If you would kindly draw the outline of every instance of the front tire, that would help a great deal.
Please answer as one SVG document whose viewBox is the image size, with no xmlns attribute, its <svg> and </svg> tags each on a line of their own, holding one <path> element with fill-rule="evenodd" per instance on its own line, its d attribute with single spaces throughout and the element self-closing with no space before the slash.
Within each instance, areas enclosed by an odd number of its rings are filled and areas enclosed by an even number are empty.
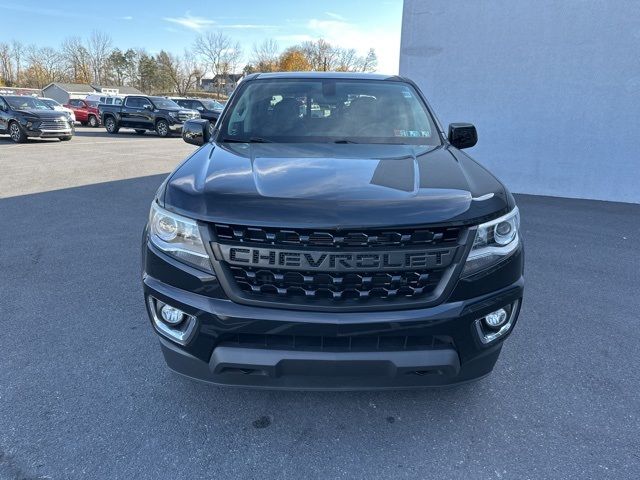
<svg viewBox="0 0 640 480">
<path fill-rule="evenodd" d="M 156 124 L 156 131 L 158 135 L 159 136 L 165 138 L 169 136 L 170 135 L 170 131 L 169 126 L 167 121 L 163 120 L 159 120 Z"/>
<path fill-rule="evenodd" d="M 17 122 L 10 122 L 9 128 L 9 132 L 11 140 L 15 143 L 22 143 L 26 142 L 27 138 L 26 134 L 24 132 Z"/>
<path fill-rule="evenodd" d="M 110 134 L 114 134 L 118 133 L 119 129 L 114 118 L 111 116 L 107 116 L 104 121 L 105 127 L 108 133 Z"/>
<path fill-rule="evenodd" d="M 89 116 L 88 123 L 89 126 L 93 128 L 95 128 L 99 126 L 99 124 L 98 120 L 95 116 L 91 115 L 93 116 Z"/>
</svg>

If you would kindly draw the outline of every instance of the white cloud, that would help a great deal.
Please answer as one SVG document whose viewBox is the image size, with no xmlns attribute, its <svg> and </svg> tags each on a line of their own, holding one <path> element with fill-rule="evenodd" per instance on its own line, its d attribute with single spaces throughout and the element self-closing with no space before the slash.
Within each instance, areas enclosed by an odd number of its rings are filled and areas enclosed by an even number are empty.
<svg viewBox="0 0 640 480">
<path fill-rule="evenodd" d="M 183 17 L 165 17 L 164 20 L 173 23 L 178 24 L 184 27 L 198 32 L 211 26 L 215 24 L 215 21 L 204 17 L 192 16 L 188 10 Z"/>
<path fill-rule="evenodd" d="M 222 24 L 217 26 L 220 28 L 233 29 L 270 29 L 279 28 L 275 25 L 257 24 L 228 24 L 226 25 Z"/>
<path fill-rule="evenodd" d="M 333 12 L 325 12 L 326 15 L 334 19 L 343 21 L 347 19 L 341 15 Z"/>
<path fill-rule="evenodd" d="M 124 16 L 119 18 L 122 20 L 129 21 L 133 20 L 133 17 L 131 16 Z"/>
</svg>

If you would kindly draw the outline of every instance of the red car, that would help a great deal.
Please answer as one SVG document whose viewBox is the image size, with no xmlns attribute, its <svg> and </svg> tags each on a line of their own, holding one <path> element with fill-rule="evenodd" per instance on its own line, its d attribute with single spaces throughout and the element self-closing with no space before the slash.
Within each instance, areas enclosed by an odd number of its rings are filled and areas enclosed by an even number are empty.
<svg viewBox="0 0 640 480">
<path fill-rule="evenodd" d="M 96 127 L 100 126 L 100 115 L 96 104 L 79 99 L 72 99 L 64 106 L 73 110 L 77 121 L 81 123 L 84 126 L 88 125 L 92 127 Z"/>
</svg>

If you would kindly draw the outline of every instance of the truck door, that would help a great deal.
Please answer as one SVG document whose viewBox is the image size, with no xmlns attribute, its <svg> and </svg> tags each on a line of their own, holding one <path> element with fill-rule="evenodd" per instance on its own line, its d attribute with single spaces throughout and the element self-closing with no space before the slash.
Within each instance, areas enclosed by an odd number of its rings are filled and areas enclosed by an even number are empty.
<svg viewBox="0 0 640 480">
<path fill-rule="evenodd" d="M 7 132 L 8 128 L 9 108 L 8 104 L 4 100 L 4 99 L 0 97 L 0 132 Z"/>
<path fill-rule="evenodd" d="M 124 127 L 140 127 L 142 123 L 142 115 L 144 114 L 143 105 L 144 99 L 141 97 L 126 97 L 124 104 L 121 108 L 121 116 L 120 125 Z"/>
</svg>

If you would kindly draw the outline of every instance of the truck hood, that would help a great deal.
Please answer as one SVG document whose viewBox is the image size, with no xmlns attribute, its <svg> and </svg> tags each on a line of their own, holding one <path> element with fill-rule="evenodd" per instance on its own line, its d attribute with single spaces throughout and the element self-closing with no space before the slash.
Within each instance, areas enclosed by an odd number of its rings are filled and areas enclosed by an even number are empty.
<svg viewBox="0 0 640 480">
<path fill-rule="evenodd" d="M 501 184 L 483 168 L 463 153 L 444 147 L 396 145 L 320 144 L 239 144 L 206 144 L 180 166 L 167 180 L 163 199 L 165 208 L 195 219 L 236 224 L 288 227 L 341 228 L 413 225 L 449 222 L 467 223 L 494 216 L 508 208 L 509 195 Z"/>
<path fill-rule="evenodd" d="M 40 119 L 42 120 L 47 119 L 56 119 L 62 117 L 66 118 L 63 111 L 57 110 L 28 109 L 22 109 L 20 110 L 15 110 L 15 112 L 24 116 Z"/>
</svg>

